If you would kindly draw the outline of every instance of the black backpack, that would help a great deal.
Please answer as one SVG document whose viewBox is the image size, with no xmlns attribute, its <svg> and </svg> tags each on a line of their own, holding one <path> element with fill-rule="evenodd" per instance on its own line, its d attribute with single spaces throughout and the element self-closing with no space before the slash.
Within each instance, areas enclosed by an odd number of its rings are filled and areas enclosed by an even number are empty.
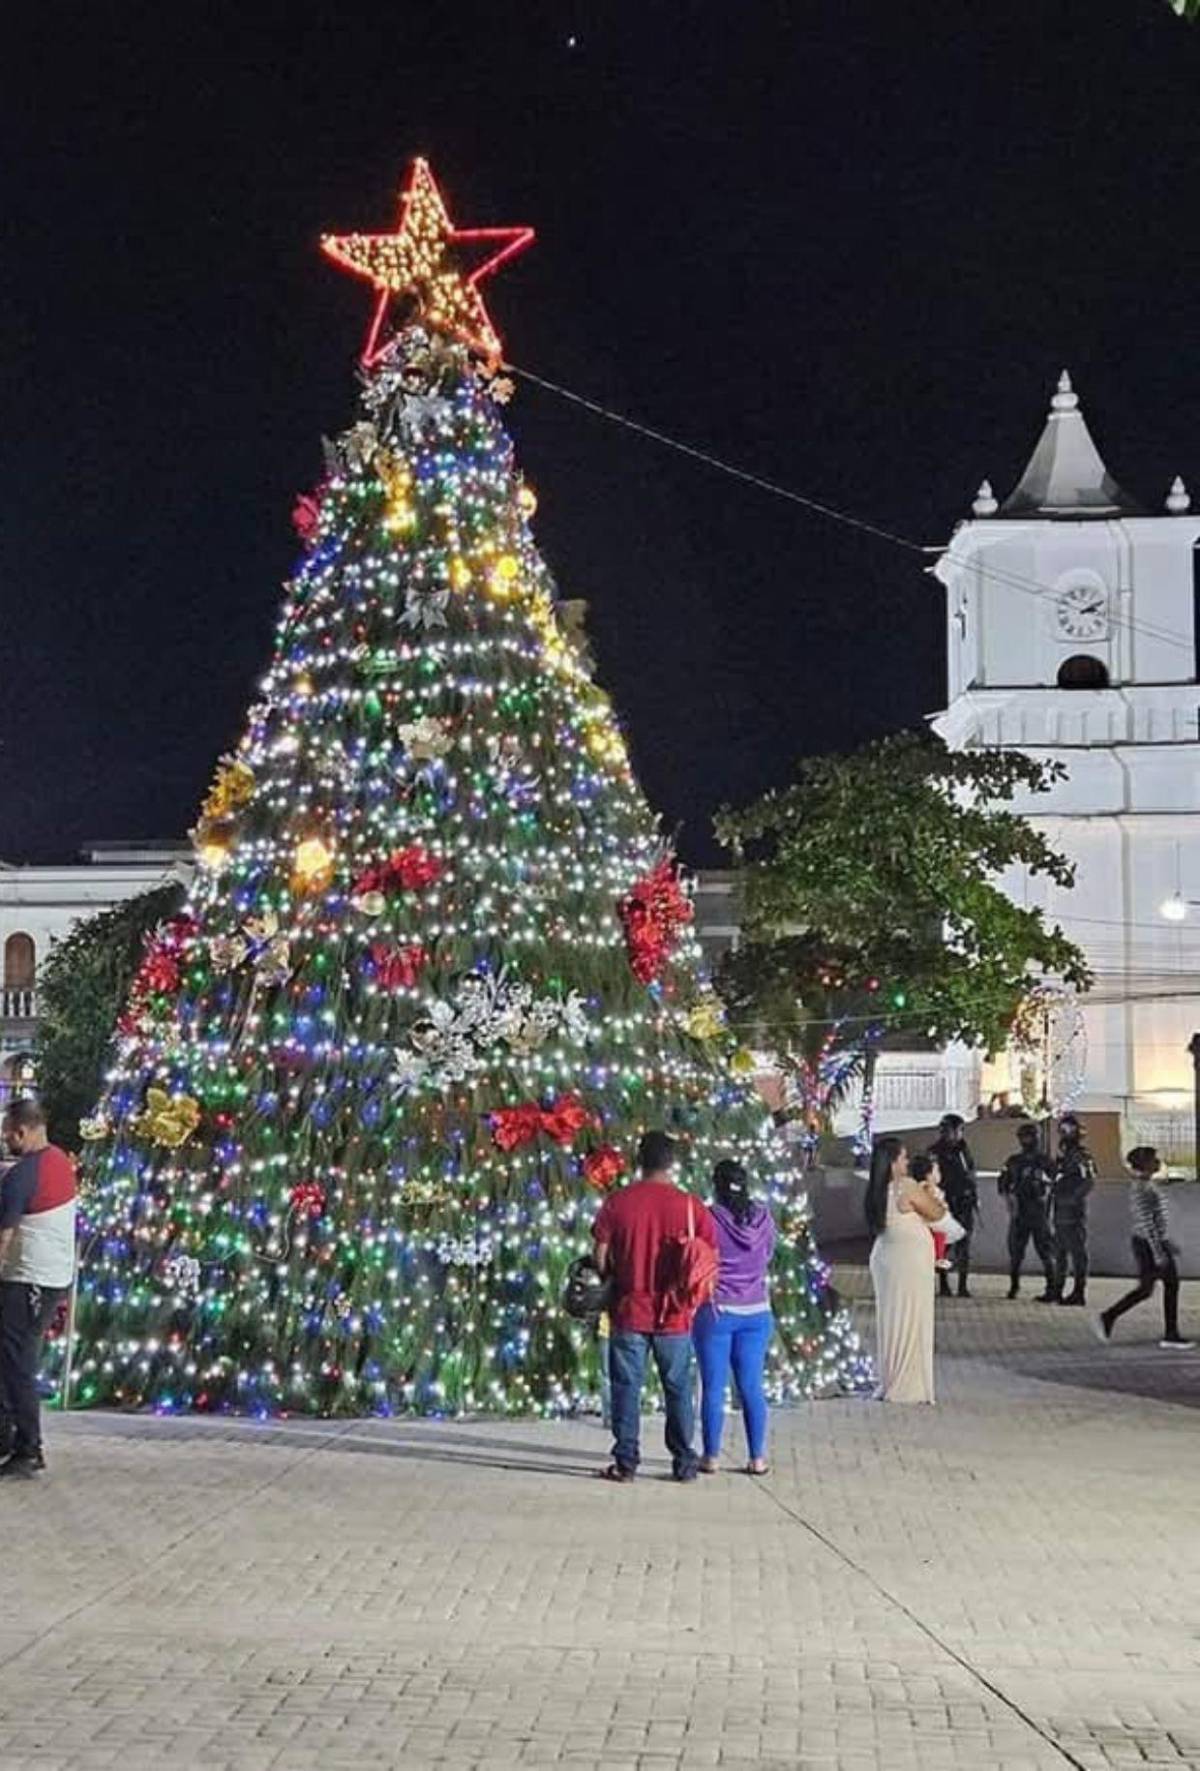
<svg viewBox="0 0 1200 1771">
<path fill-rule="evenodd" d="M 579 1320 L 594 1321 L 613 1306 L 613 1281 L 601 1275 L 592 1256 L 586 1255 L 573 1261 L 568 1269 L 562 1300 L 562 1307 L 569 1316 Z"/>
</svg>

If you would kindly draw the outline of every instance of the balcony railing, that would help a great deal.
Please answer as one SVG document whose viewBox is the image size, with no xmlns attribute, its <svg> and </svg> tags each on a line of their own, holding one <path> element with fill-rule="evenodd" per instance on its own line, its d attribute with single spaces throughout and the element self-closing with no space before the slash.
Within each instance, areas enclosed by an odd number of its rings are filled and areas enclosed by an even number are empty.
<svg viewBox="0 0 1200 1771">
<path fill-rule="evenodd" d="M 6 989 L 0 990 L 0 1019 L 5 1021 L 18 1020 L 28 1021 L 36 1019 L 38 1013 L 37 992 L 35 988 L 17 989 Z"/>
</svg>

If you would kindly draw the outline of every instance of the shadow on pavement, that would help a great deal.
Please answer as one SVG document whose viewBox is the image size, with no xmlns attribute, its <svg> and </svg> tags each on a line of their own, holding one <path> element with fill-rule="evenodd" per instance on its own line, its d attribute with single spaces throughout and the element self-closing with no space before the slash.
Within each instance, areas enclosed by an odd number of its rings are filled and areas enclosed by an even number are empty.
<svg viewBox="0 0 1200 1771">
<path fill-rule="evenodd" d="M 224 1444 L 244 1441 L 281 1448 L 322 1450 L 415 1461 L 431 1461 L 589 1479 L 607 1459 L 609 1436 L 596 1421 L 596 1444 L 558 1447 L 476 1430 L 482 1423 L 462 1422 L 449 1429 L 416 1425 L 398 1428 L 387 1422 L 273 1421 L 262 1422 L 240 1417 L 167 1417 L 146 1413 L 80 1412 L 69 1415 L 73 1428 L 87 1436 L 126 1438 L 171 1442 L 207 1440 Z"/>
</svg>

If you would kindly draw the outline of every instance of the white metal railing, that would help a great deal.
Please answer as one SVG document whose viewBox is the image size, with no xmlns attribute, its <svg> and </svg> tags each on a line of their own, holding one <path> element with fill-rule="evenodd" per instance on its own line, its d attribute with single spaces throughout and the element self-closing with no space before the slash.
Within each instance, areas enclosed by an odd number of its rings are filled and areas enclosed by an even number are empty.
<svg viewBox="0 0 1200 1771">
<path fill-rule="evenodd" d="M 881 1068 L 875 1073 L 874 1096 L 876 1108 L 885 1111 L 946 1111 L 950 1109 L 953 1077 L 945 1067 L 937 1069 L 902 1070 L 891 1071 Z"/>
<path fill-rule="evenodd" d="M 0 989 L 0 1020 L 35 1020 L 38 1012 L 36 989 Z"/>
</svg>

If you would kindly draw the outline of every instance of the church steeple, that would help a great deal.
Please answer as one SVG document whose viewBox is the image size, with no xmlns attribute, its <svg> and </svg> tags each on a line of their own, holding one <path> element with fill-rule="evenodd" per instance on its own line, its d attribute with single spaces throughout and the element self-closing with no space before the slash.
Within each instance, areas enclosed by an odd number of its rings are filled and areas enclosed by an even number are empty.
<svg viewBox="0 0 1200 1771">
<path fill-rule="evenodd" d="M 998 513 L 1001 518 L 1105 518 L 1141 514 L 1141 507 L 1123 491 L 1107 470 L 1085 422 L 1068 371 L 1061 372 L 1043 433 L 1017 486 L 1003 502 Z"/>
</svg>

